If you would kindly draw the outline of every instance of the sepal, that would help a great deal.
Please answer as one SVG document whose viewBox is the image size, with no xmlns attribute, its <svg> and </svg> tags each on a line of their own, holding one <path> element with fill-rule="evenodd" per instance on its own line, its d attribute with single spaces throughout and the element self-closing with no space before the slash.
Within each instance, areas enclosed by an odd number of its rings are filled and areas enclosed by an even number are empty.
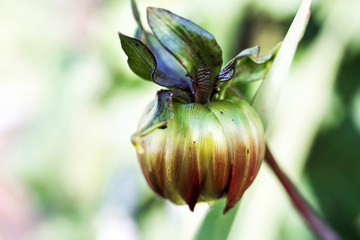
<svg viewBox="0 0 360 240">
<path fill-rule="evenodd" d="M 142 78 L 146 80 L 152 80 L 152 73 L 156 67 L 157 64 L 154 56 L 151 52 L 142 42 L 138 40 L 119 33 L 119 36 L 121 43 L 122 48 L 128 57 L 127 61 L 130 68 L 135 74 Z"/>
<path fill-rule="evenodd" d="M 246 49 L 241 52 L 235 57 L 226 64 L 221 70 L 218 77 L 218 82 L 224 82 L 232 80 L 231 84 L 242 83 L 248 83 L 254 81 L 263 79 L 266 75 L 272 64 L 279 49 L 280 49 L 281 43 L 278 43 L 270 52 L 270 53 L 262 57 L 258 57 L 260 49 L 258 46 L 251 48 Z"/>
<path fill-rule="evenodd" d="M 157 62 L 155 57 L 151 51 L 146 47 L 144 43 L 139 40 L 135 39 L 119 33 L 121 45 L 125 53 L 128 57 L 128 64 L 131 70 L 137 75 L 142 78 L 146 80 L 151 80 L 161 86 L 169 88 L 174 88 L 190 92 L 190 87 L 187 81 L 183 79 L 176 78 L 168 75 L 157 68 Z"/>
<path fill-rule="evenodd" d="M 174 117 L 174 113 L 172 105 L 172 98 L 174 94 L 171 90 L 161 90 L 157 92 L 156 96 L 154 109 L 155 109 L 154 113 L 148 123 L 134 134 L 132 135 L 131 140 L 136 148 L 138 153 L 142 154 L 143 150 L 141 145 L 140 138 L 150 133 L 156 129 L 167 126 L 165 125 Z"/>
<path fill-rule="evenodd" d="M 179 62 L 186 70 L 193 83 L 195 102 L 202 103 L 206 103 L 208 102 L 218 75 L 220 71 L 222 63 L 222 52 L 214 37 L 208 32 L 192 22 L 164 9 L 154 8 L 148 8 L 147 11 L 148 22 L 155 36 L 159 41 Z"/>
<path fill-rule="evenodd" d="M 154 55 L 157 62 L 158 69 L 167 74 L 175 78 L 179 78 L 189 83 L 191 82 L 190 78 L 186 76 L 186 71 L 182 67 L 178 61 L 163 47 L 153 34 L 145 30 L 140 19 L 140 16 L 135 0 L 131 0 L 132 5 L 132 9 L 133 15 L 137 23 L 138 27 L 135 36 L 135 38 L 143 42 L 151 51 Z M 190 83 L 189 86 L 192 87 Z"/>
</svg>

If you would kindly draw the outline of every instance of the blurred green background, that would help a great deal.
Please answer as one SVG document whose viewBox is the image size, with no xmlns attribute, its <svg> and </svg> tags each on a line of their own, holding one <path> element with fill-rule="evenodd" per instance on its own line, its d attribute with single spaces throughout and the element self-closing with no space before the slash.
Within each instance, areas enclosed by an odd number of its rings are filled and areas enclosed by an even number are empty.
<svg viewBox="0 0 360 240">
<path fill-rule="evenodd" d="M 158 87 L 135 76 L 128 68 L 125 55 L 121 49 L 117 32 L 133 35 L 135 27 L 129 0 L 82 0 L 78 1 L 42 0 L 0 1 L 0 235 L 0 239 L 98 239 L 102 240 L 123 239 L 192 239 L 208 209 L 207 204 L 198 204 L 193 214 L 184 206 L 176 206 L 157 197 L 147 186 L 138 165 L 135 151 L 129 139 L 145 106 L 152 100 Z M 300 44 L 288 81 L 285 85 L 269 131 L 269 143 L 280 164 L 315 208 L 344 239 L 360 239 L 360 13 L 360 0 L 315 0 L 312 5 L 312 13 L 305 36 Z M 244 48 L 260 45 L 262 54 L 266 54 L 276 43 L 282 40 L 301 1 L 267 0 L 186 0 L 180 1 L 138 0 L 139 9 L 145 21 L 145 6 L 163 7 L 192 20 L 213 34 L 223 49 L 225 63 Z M 264 163 L 256 181 L 244 196 L 228 237 L 230 239 L 258 240 L 285 239 L 315 239 L 291 204 L 285 192 L 269 168 Z"/>
</svg>

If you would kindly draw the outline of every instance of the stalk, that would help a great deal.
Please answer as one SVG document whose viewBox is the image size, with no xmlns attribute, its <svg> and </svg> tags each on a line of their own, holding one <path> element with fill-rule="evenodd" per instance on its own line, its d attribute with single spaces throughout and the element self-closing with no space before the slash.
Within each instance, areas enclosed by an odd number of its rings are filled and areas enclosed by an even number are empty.
<svg viewBox="0 0 360 240">
<path fill-rule="evenodd" d="M 307 224 L 313 232 L 317 237 L 318 239 L 325 240 L 336 240 L 340 239 L 336 232 L 320 217 L 302 196 L 294 185 L 290 180 L 284 173 L 280 168 L 270 150 L 268 146 L 266 146 L 265 160 L 270 166 L 273 171 L 280 181 L 283 186 L 286 190 L 293 203 L 304 219 Z"/>
</svg>

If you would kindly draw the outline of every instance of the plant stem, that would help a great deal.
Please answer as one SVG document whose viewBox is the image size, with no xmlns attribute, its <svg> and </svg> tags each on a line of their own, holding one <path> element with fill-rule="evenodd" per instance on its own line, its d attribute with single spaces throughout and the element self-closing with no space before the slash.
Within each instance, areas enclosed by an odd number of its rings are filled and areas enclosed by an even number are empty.
<svg viewBox="0 0 360 240">
<path fill-rule="evenodd" d="M 338 240 L 339 237 L 334 230 L 332 230 L 330 226 L 323 220 L 320 217 L 314 210 L 301 195 L 294 185 L 290 180 L 284 173 L 280 168 L 276 162 L 268 146 L 266 146 L 265 160 L 270 166 L 286 190 L 293 203 L 304 219 L 310 228 L 317 237 L 318 239 L 325 240 Z"/>
</svg>

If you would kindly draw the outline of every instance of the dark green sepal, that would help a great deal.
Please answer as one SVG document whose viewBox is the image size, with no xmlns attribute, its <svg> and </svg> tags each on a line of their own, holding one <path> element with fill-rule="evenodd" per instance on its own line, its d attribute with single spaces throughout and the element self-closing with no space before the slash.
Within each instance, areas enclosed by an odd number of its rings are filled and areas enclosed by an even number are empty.
<svg viewBox="0 0 360 240">
<path fill-rule="evenodd" d="M 146 46 L 150 49 L 155 56 L 158 65 L 158 69 L 159 69 L 168 75 L 182 80 L 188 83 L 188 85 L 192 87 L 191 80 L 187 75 L 187 73 L 185 70 L 180 64 L 174 57 L 174 56 L 165 49 L 156 38 L 154 35 L 148 32 L 144 31 L 141 37 L 141 41 L 143 41 Z"/>
<path fill-rule="evenodd" d="M 143 154 L 144 150 L 142 144 L 141 138 L 146 135 L 157 129 L 164 129 L 169 121 L 173 119 L 174 115 L 172 104 L 172 100 L 174 92 L 170 90 L 161 90 L 156 93 L 155 106 L 150 104 L 148 111 L 152 111 L 152 109 L 155 109 L 153 114 L 149 121 L 146 125 L 131 136 L 131 140 L 136 149 L 138 154 Z"/>
<path fill-rule="evenodd" d="M 240 83 L 248 83 L 254 81 L 263 79 L 266 75 L 271 65 L 274 60 L 277 53 L 280 48 L 281 44 L 279 42 L 270 52 L 270 53 L 262 57 L 257 57 L 260 49 L 257 47 L 249 48 L 244 50 L 234 58 L 231 60 L 222 68 L 218 77 L 218 82 L 224 82 L 232 80 L 231 84 Z"/>
<path fill-rule="evenodd" d="M 168 75 L 157 68 L 157 64 L 156 59 L 152 52 L 141 41 L 127 36 L 119 33 L 119 35 L 122 47 L 125 53 L 128 57 L 128 64 L 131 70 L 137 75 L 142 78 L 146 80 L 151 80 L 161 86 L 169 88 L 174 88 L 190 92 L 190 87 L 187 81 L 177 78 Z"/>
<path fill-rule="evenodd" d="M 122 48 L 128 57 L 127 61 L 130 68 L 135 74 L 144 79 L 151 81 L 152 79 L 152 73 L 156 67 L 156 61 L 154 56 L 151 52 L 142 42 L 138 40 L 119 33 Z"/>
<path fill-rule="evenodd" d="M 147 11 L 148 22 L 155 36 L 159 41 L 179 62 L 186 70 L 193 83 L 195 102 L 204 103 L 208 102 L 213 89 L 222 64 L 222 51 L 215 39 L 211 34 L 194 23 L 167 10 L 156 8 L 148 8 Z"/>
<path fill-rule="evenodd" d="M 135 38 L 143 42 L 150 50 L 154 54 L 157 64 L 157 68 L 161 71 L 174 78 L 181 79 L 185 82 L 187 82 L 189 87 L 192 88 L 192 86 L 190 78 L 186 76 L 186 71 L 182 67 L 178 61 L 163 47 L 153 34 L 145 30 L 144 29 L 141 21 L 140 16 L 135 0 L 131 0 L 131 3 L 133 15 L 137 23 L 138 27 L 135 36 Z"/>
</svg>

